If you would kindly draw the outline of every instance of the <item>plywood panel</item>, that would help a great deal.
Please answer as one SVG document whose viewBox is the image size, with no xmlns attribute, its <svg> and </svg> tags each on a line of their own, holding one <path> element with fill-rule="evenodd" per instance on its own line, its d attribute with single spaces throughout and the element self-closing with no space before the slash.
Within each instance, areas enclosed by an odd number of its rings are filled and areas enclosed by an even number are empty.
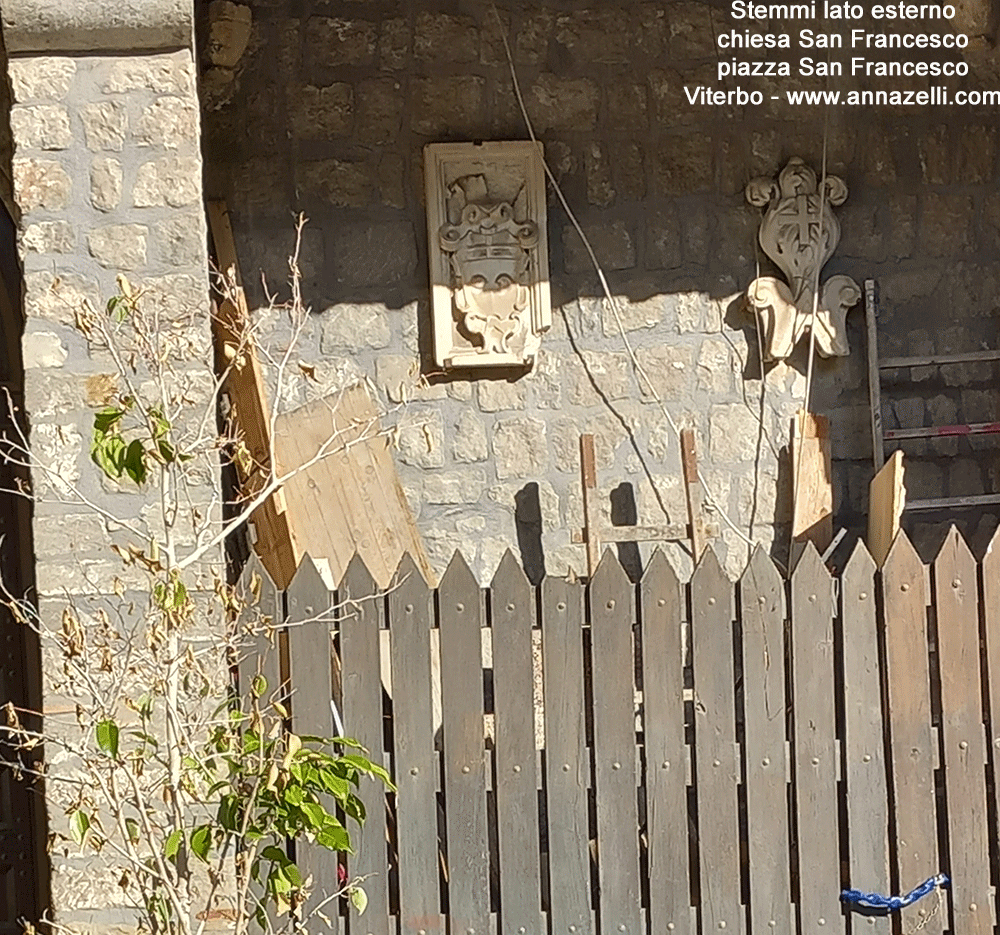
<svg viewBox="0 0 1000 935">
<path fill-rule="evenodd" d="M 833 504 L 829 420 L 824 416 L 800 410 L 793 420 L 791 455 L 794 493 L 793 539 L 799 542 L 811 541 L 821 553 L 830 545 L 833 534 Z"/>
</svg>

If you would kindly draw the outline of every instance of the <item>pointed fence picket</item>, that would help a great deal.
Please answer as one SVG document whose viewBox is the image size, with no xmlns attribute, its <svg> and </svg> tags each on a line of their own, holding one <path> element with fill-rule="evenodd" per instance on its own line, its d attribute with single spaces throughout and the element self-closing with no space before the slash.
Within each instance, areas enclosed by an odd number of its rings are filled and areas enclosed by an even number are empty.
<svg viewBox="0 0 1000 935">
<path fill-rule="evenodd" d="M 589 584 L 547 578 L 535 589 L 509 552 L 485 591 L 458 554 L 435 591 L 406 556 L 389 591 L 380 593 L 361 559 L 352 560 L 334 596 L 308 559 L 283 596 L 253 559 L 243 578 L 258 623 L 237 666 L 243 692 L 259 669 L 290 706 L 293 731 L 333 733 L 332 700 L 345 726 L 394 777 L 396 795 L 362 781 L 368 820 L 346 862 L 351 875 L 363 875 L 369 899 L 364 917 L 338 906 L 334 926 L 350 935 L 737 935 L 823 935 L 896 932 L 891 918 L 844 906 L 842 887 L 887 895 L 906 891 L 942 871 L 953 877 L 951 896 L 932 896 L 902 912 L 901 931 L 985 935 L 993 926 L 1000 742 L 1000 535 L 979 568 L 959 535 L 951 533 L 929 576 L 905 534 L 897 538 L 880 573 L 860 543 L 836 581 L 809 545 L 787 583 L 764 552 L 756 551 L 738 584 L 728 580 L 711 548 L 684 585 L 661 553 L 654 554 L 638 586 L 631 583 L 614 554 L 605 554 Z M 317 899 L 336 889 L 337 861 L 308 847 L 298 853 L 317 883 Z M 334 644 L 342 662 L 342 699 L 330 672 Z M 431 674 L 440 668 L 440 699 Z"/>
</svg>

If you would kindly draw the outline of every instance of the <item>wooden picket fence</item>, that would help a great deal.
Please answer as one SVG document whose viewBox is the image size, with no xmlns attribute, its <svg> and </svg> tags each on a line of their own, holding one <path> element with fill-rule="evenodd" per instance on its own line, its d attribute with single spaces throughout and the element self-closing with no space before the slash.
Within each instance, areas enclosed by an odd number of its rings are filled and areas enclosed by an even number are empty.
<svg viewBox="0 0 1000 935">
<path fill-rule="evenodd" d="M 265 585 L 261 603 L 286 622 L 293 731 L 320 734 L 332 732 L 331 697 L 347 731 L 390 769 L 398 791 L 387 796 L 373 782 L 361 785 L 369 816 L 347 865 L 351 876 L 363 876 L 370 903 L 363 917 L 342 908 L 332 922 L 348 935 L 718 935 L 886 935 L 900 933 L 983 935 L 994 930 L 1000 832 L 1000 534 L 979 567 L 962 538 L 953 529 L 932 566 L 925 566 L 905 536 L 899 536 L 881 573 L 860 543 L 840 577 L 832 578 L 811 545 L 787 583 L 761 551 L 734 585 L 708 550 L 686 586 L 658 552 L 636 587 L 608 552 L 589 584 L 549 578 L 534 589 L 509 553 L 485 590 L 457 554 L 436 590 L 428 588 L 412 560 L 404 557 L 394 586 L 381 595 L 357 558 L 334 593 L 307 559 L 284 595 Z M 942 871 L 952 883 L 894 917 L 848 910 L 840 897 L 846 887 L 885 894 L 905 892 Z M 336 865 L 329 855 L 314 850 L 298 855 L 315 877 L 318 898 L 336 889 Z M 334 607 L 338 619 L 332 644 L 340 664 L 330 669 L 326 627 L 298 624 Z"/>
</svg>

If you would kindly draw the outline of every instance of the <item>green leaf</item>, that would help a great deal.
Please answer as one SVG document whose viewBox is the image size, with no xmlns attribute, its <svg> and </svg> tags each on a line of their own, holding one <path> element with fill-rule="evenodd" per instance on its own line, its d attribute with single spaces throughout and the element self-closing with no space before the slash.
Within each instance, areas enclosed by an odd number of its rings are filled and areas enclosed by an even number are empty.
<svg viewBox="0 0 1000 935">
<path fill-rule="evenodd" d="M 134 818 L 126 818 L 125 823 L 128 837 L 131 843 L 137 843 L 140 836 L 139 824 Z"/>
<path fill-rule="evenodd" d="M 126 413 L 125 409 L 113 407 L 107 407 L 95 413 L 94 424 L 94 432 L 105 435 L 111 432 Z"/>
<path fill-rule="evenodd" d="M 74 842 L 82 846 L 90 826 L 90 820 L 88 815 L 81 810 L 76 810 L 71 815 L 69 821 L 70 834 Z"/>
<path fill-rule="evenodd" d="M 316 836 L 317 843 L 330 850 L 353 852 L 350 841 L 350 837 L 347 831 L 338 823 L 329 825 Z"/>
<path fill-rule="evenodd" d="M 208 856 L 212 842 L 211 825 L 202 825 L 195 829 L 190 838 L 190 845 L 192 852 L 204 862 L 208 863 Z"/>
<path fill-rule="evenodd" d="M 98 746 L 102 751 L 109 754 L 114 758 L 118 758 L 119 746 L 119 729 L 116 723 L 112 720 L 108 719 L 98 723 L 96 727 L 96 738 Z"/>
<path fill-rule="evenodd" d="M 164 856 L 169 860 L 173 860 L 178 854 L 184 836 L 182 829 L 177 829 L 168 837 L 164 845 Z"/>
<path fill-rule="evenodd" d="M 119 435 L 98 436 L 96 432 L 91 454 L 93 460 L 106 476 L 113 479 L 121 478 L 124 463 L 126 448 L 124 440 Z"/>
<path fill-rule="evenodd" d="M 301 805 L 301 810 L 315 830 L 318 832 L 326 826 L 331 817 L 322 806 L 315 803 L 306 802 Z"/>
<path fill-rule="evenodd" d="M 174 579 L 173 598 L 173 603 L 175 608 L 181 608 L 187 599 L 187 593 L 186 586 L 178 579 Z"/>
<path fill-rule="evenodd" d="M 295 863 L 290 861 L 282 867 L 285 876 L 289 880 L 293 887 L 301 888 L 303 884 L 303 880 L 301 872 Z"/>
<path fill-rule="evenodd" d="M 257 674 L 252 681 L 252 692 L 258 698 L 263 696 L 267 689 L 267 680 L 263 675 Z"/>
<path fill-rule="evenodd" d="M 357 911 L 359 916 L 364 914 L 368 904 L 368 898 L 366 892 L 360 887 L 353 887 L 350 892 L 350 899 L 352 904 Z"/>
<path fill-rule="evenodd" d="M 128 446 L 122 458 L 122 465 L 124 470 L 135 483 L 140 485 L 146 481 L 147 471 L 145 463 L 145 453 L 142 443 L 139 439 L 135 439 Z"/>
<path fill-rule="evenodd" d="M 282 863 L 288 860 L 287 856 L 283 850 L 274 845 L 270 845 L 263 849 L 260 854 L 261 858 L 277 862 Z"/>
</svg>

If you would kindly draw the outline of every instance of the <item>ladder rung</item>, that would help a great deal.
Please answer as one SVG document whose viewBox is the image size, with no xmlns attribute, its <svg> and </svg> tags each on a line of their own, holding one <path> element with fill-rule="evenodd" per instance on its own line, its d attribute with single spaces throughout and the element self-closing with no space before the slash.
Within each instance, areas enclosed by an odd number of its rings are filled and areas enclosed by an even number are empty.
<svg viewBox="0 0 1000 935">
<path fill-rule="evenodd" d="M 905 503 L 904 510 L 911 511 L 931 510 L 955 507 L 973 507 L 1000 504 L 1000 494 L 990 494 L 943 498 L 910 500 Z"/>
<path fill-rule="evenodd" d="M 946 437 L 989 434 L 1000 434 L 1000 422 L 983 423 L 893 429 L 884 431 L 884 439 L 889 440 L 895 440 L 938 437 Z"/>
<path fill-rule="evenodd" d="M 921 366 L 929 366 L 973 362 L 1000 360 L 1000 350 L 988 350 L 961 354 L 942 354 L 914 357 L 895 357 L 883 359 L 879 364 L 879 370 Z"/>
</svg>

